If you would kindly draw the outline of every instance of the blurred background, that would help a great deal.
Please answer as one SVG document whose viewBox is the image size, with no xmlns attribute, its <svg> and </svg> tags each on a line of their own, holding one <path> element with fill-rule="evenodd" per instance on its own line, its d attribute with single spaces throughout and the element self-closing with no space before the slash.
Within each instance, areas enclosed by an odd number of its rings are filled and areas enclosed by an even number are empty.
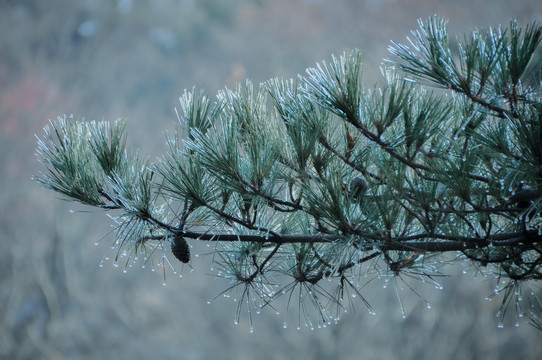
<svg viewBox="0 0 542 360">
<path fill-rule="evenodd" d="M 248 77 L 259 83 L 275 76 L 290 78 L 319 62 L 354 47 L 364 50 L 364 83 L 371 88 L 380 78 L 379 67 L 391 40 L 402 42 L 417 26 L 416 20 L 436 14 L 449 18 L 450 33 L 460 37 L 477 27 L 507 25 L 512 17 L 524 23 L 542 20 L 541 0 L 470 0 L 442 1 L 416 0 L 156 0 L 152 1 L 122 0 L 0 0 L 0 266 L 0 359 L 13 359 L 385 359 L 542 359 L 542 334 L 522 319 L 517 325 L 513 316 L 499 329 L 496 316 L 501 299 L 485 300 L 495 287 L 495 280 L 464 272 L 460 265 L 446 268 L 450 277 L 439 280 L 443 290 L 419 289 L 432 307 L 407 289 L 401 292 L 406 312 L 404 320 L 394 288 L 375 281 L 361 289 L 377 313 L 371 316 L 361 302 L 336 325 L 313 331 L 307 328 L 296 330 L 295 319 L 287 319 L 293 325 L 283 329 L 284 316 L 268 311 L 254 317 L 254 330 L 252 334 L 245 316 L 234 326 L 236 304 L 230 299 L 219 298 L 210 305 L 206 302 L 228 286 L 227 282 L 210 276 L 210 257 L 193 257 L 193 272 L 185 266 L 181 277 L 169 274 L 163 287 L 161 270 L 129 268 L 126 274 L 110 262 L 99 265 L 114 239 L 107 237 L 95 247 L 95 242 L 111 229 L 111 221 L 102 213 L 63 201 L 30 179 L 41 170 L 35 156 L 36 138 L 49 120 L 64 114 L 98 120 L 128 117 L 129 144 L 140 148 L 153 161 L 165 151 L 163 132 L 175 130 L 177 99 L 185 89 L 206 89 L 211 95 Z"/>
</svg>

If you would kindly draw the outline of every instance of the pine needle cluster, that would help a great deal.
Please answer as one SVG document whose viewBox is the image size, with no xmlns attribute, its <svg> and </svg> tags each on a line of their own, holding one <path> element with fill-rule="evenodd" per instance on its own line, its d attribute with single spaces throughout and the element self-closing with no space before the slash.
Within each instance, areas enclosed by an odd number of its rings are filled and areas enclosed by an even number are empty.
<svg viewBox="0 0 542 360">
<path fill-rule="evenodd" d="M 180 97 L 179 133 L 166 139 L 170 150 L 155 163 L 143 162 L 137 152 L 126 150 L 125 121 L 107 122 L 76 121 L 65 117 L 51 123 L 39 141 L 38 155 L 46 170 L 36 179 L 45 186 L 83 204 L 118 213 L 115 261 L 124 256 L 129 264 L 143 254 L 145 264 L 156 253 L 163 266 L 167 261 L 167 243 L 181 262 L 190 263 L 190 241 L 214 242 L 213 262 L 219 276 L 232 282 L 224 293 L 233 293 L 238 301 L 237 320 L 243 307 L 251 313 L 266 307 L 275 308 L 274 301 L 281 296 L 298 311 L 298 326 L 323 326 L 336 321 L 356 297 L 372 311 L 361 289 L 367 276 L 388 280 L 405 276 L 438 285 L 435 279 L 451 253 L 454 261 L 467 261 L 475 270 L 498 278 L 498 293 L 503 294 L 502 317 L 510 303 L 516 304 L 517 316 L 529 315 L 534 325 L 542 329 L 540 301 L 531 290 L 542 278 L 542 111 L 540 47 L 542 26 L 533 24 L 521 28 L 514 20 L 507 28 L 477 30 L 453 47 L 448 37 L 445 19 L 434 17 L 422 22 L 405 46 L 393 42 L 389 49 L 392 57 L 383 63 L 384 84 L 379 88 L 365 88 L 362 83 L 362 53 L 355 49 L 310 68 L 295 80 L 273 79 L 256 86 L 250 82 L 220 91 L 213 102 L 204 92 L 186 92 Z"/>
</svg>

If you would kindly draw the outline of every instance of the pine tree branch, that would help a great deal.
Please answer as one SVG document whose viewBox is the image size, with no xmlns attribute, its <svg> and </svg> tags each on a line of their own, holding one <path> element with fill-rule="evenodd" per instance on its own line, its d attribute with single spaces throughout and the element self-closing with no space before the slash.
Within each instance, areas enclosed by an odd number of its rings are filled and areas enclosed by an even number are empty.
<svg viewBox="0 0 542 360">
<path fill-rule="evenodd" d="M 341 154 L 338 150 L 331 146 L 328 141 L 325 137 L 322 137 L 318 140 L 320 140 L 320 144 L 325 148 L 331 152 L 347 165 L 365 175 L 367 174 L 367 170 L 362 167 L 361 167 L 353 162 L 346 156 Z"/>
<path fill-rule="evenodd" d="M 284 206 L 291 208 L 291 210 L 279 208 L 277 208 L 278 211 L 287 212 L 299 210 L 303 210 L 303 206 L 301 206 L 299 202 L 293 202 L 279 199 L 264 193 L 263 193 L 259 187 L 245 180 L 243 177 L 239 176 L 238 179 L 241 183 L 248 187 L 251 191 L 246 194 L 258 196 L 268 201 L 271 206 L 279 205 Z"/>
<path fill-rule="evenodd" d="M 360 120 L 358 116 L 349 115 L 351 116 L 347 118 L 347 121 L 360 130 L 363 135 L 369 140 L 372 141 L 378 145 L 385 151 L 393 157 L 402 163 L 413 169 L 419 170 L 423 170 L 430 173 L 434 173 L 434 169 L 427 165 L 421 164 L 414 161 L 401 155 L 388 143 L 384 140 L 378 135 L 370 131 Z M 465 175 L 474 180 L 480 181 L 485 183 L 489 183 L 491 181 L 488 178 L 480 175 L 469 173 Z"/>
<path fill-rule="evenodd" d="M 124 123 L 72 121 L 65 118 L 45 128 L 45 139 L 38 139 L 38 155 L 47 172 L 37 179 L 43 185 L 81 203 L 106 210 L 118 210 L 114 259 L 127 256 L 129 265 L 142 254 L 147 262 L 159 253 L 163 266 L 167 241 L 171 242 L 173 253 L 183 263 L 190 262 L 188 239 L 217 243 L 213 258 L 222 276 L 234 282 L 228 291 L 243 285 L 241 304 L 260 301 L 264 306 L 281 294 L 299 290 L 299 308 L 306 311 L 301 299 L 310 299 L 325 322 L 331 319 L 324 308 L 332 304 L 342 311 L 343 297 L 348 286 L 365 302 L 354 277 L 360 275 L 355 267 L 362 264 L 365 272 L 388 276 L 414 275 L 433 281 L 442 264 L 429 258 L 447 252 L 462 253 L 476 265 L 492 264 L 487 272 L 511 279 L 504 298 L 522 281 L 542 278 L 542 180 L 542 145 L 542 100 L 536 89 L 528 92 L 521 83 L 534 52 L 542 39 L 542 26 L 531 26 L 524 32 L 513 21 L 510 31 L 490 32 L 489 39 L 476 31 L 468 44 L 459 46 L 460 60 L 453 59 L 443 18 L 430 18 L 414 36 L 411 47 L 394 44 L 390 51 L 400 59 L 385 70 L 386 84 L 382 89 L 366 90 L 361 83 L 361 52 L 356 50 L 310 69 L 300 82 L 273 80 L 255 90 L 251 83 L 219 93 L 213 110 L 205 94 L 187 93 L 180 100 L 185 115 L 178 117 L 188 131 L 182 143 L 168 139 L 170 151 L 157 166 L 140 161 L 138 153 L 125 150 Z M 397 66 L 405 72 L 449 90 L 454 96 L 441 96 L 395 72 Z M 319 283 L 323 278 L 338 279 L 337 290 L 328 293 Z M 283 277 L 292 279 L 286 286 L 279 285 Z M 268 105 L 265 89 L 272 100 L 272 108 Z M 320 296 L 330 301 L 323 306 Z"/>
<path fill-rule="evenodd" d="M 498 106 L 492 104 L 488 102 L 482 98 L 480 96 L 469 91 L 466 91 L 462 88 L 451 82 L 446 82 L 448 83 L 443 84 L 448 88 L 458 93 L 460 93 L 468 97 L 472 102 L 476 103 L 489 110 L 495 112 L 497 117 L 504 119 L 508 119 L 510 114 L 513 118 L 518 118 L 518 114 L 514 110 L 510 111 Z"/>
<path fill-rule="evenodd" d="M 483 237 L 466 237 L 451 235 L 423 233 L 408 236 L 388 237 L 383 235 L 367 234 L 348 237 L 349 241 L 356 243 L 355 239 L 360 239 L 363 250 L 376 249 L 384 251 L 448 252 L 482 248 L 490 245 L 494 247 L 527 247 L 542 243 L 542 236 L 535 231 L 515 232 L 494 234 Z M 182 237 L 203 241 L 236 242 L 242 242 L 268 244 L 300 244 L 331 243 L 344 240 L 344 236 L 335 235 L 305 234 L 271 234 L 267 235 L 253 234 L 236 234 L 200 232 L 184 230 L 178 230 L 170 227 L 171 231 Z M 167 235 L 149 235 L 141 238 L 142 241 L 151 240 L 164 240 Z"/>
</svg>

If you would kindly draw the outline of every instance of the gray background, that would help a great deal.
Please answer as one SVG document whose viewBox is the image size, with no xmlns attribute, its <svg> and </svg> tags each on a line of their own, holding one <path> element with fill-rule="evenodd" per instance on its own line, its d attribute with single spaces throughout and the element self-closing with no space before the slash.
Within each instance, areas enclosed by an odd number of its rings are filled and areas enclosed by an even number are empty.
<svg viewBox="0 0 542 360">
<path fill-rule="evenodd" d="M 380 78 L 379 66 L 392 39 L 401 43 L 417 25 L 416 20 L 436 13 L 450 19 L 450 33 L 462 36 L 477 27 L 506 25 L 513 16 L 523 23 L 542 20 L 541 1 L 466 0 L 448 1 L 408 0 L 321 0 L 197 1 L 183 0 L 136 1 L 0 0 L 0 255 L 0 359 L 282 359 L 534 359 L 542 357 L 541 335 L 523 319 L 516 328 L 513 314 L 500 330 L 495 316 L 501 299 L 483 300 L 494 290 L 496 279 L 484 278 L 459 264 L 446 270 L 452 277 L 441 280 L 442 290 L 421 286 L 419 290 L 433 306 L 428 310 L 424 301 L 405 289 L 401 292 L 407 315 L 402 319 L 394 287 L 375 280 L 363 288 L 363 294 L 370 300 L 377 315 L 370 315 L 361 303 L 337 324 L 320 330 L 295 329 L 295 319 L 288 319 L 290 326 L 283 330 L 283 316 L 266 311 L 255 317 L 253 334 L 245 317 L 234 326 L 235 302 L 220 298 L 208 306 L 207 301 L 226 287 L 228 282 L 210 277 L 210 258 L 202 256 L 193 259 L 194 272 L 185 266 L 182 279 L 170 273 L 164 287 L 160 270 L 129 268 L 127 274 L 107 262 L 100 268 L 100 260 L 107 252 L 113 238 L 105 238 L 97 247 L 93 244 L 110 229 L 111 222 L 100 212 L 62 201 L 30 180 L 40 170 L 35 155 L 35 137 L 50 118 L 65 114 L 100 120 L 128 117 L 129 145 L 139 147 L 153 161 L 165 150 L 163 131 L 175 129 L 177 100 L 185 88 L 204 88 L 212 95 L 219 89 L 247 78 L 260 82 L 276 76 L 291 78 L 321 60 L 355 47 L 364 50 L 364 83 L 371 88 Z"/>
</svg>

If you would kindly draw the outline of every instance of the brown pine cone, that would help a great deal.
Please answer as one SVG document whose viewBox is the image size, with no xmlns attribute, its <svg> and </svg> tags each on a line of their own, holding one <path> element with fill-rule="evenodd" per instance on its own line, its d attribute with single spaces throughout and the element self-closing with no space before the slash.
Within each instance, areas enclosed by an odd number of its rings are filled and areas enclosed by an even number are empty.
<svg viewBox="0 0 542 360">
<path fill-rule="evenodd" d="M 180 261 L 184 263 L 188 263 L 190 260 L 190 251 L 189 246 L 186 241 L 182 236 L 176 236 L 172 242 L 171 243 L 171 249 L 173 253 L 174 256 Z"/>
</svg>

